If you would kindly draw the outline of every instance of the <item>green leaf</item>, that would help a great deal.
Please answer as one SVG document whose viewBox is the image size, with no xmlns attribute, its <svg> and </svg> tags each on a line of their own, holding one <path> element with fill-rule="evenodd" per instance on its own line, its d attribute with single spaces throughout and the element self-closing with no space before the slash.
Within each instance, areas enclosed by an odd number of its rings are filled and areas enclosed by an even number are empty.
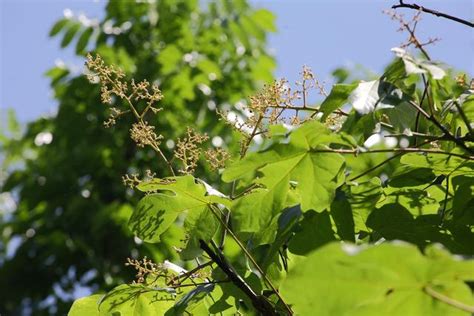
<svg viewBox="0 0 474 316">
<path fill-rule="evenodd" d="M 384 315 L 468 315 L 468 314 L 428 294 L 425 289 L 428 287 L 432 290 L 459 302 L 470 305 L 474 302 L 470 289 L 464 282 L 473 278 L 474 260 L 464 261 L 454 258 L 445 252 L 429 250 L 427 256 L 423 256 L 415 246 L 398 243 L 386 243 L 366 248 L 347 244 L 343 245 L 333 243 L 313 252 L 302 262 L 298 264 L 289 272 L 288 277 L 281 285 L 281 294 L 297 315 L 379 315 L 382 310 Z"/>
<path fill-rule="evenodd" d="M 77 22 L 75 22 L 70 25 L 69 25 L 67 30 L 65 33 L 61 42 L 61 47 L 63 48 L 69 45 L 73 39 L 76 33 L 80 30 L 81 26 L 81 24 Z"/>
<path fill-rule="evenodd" d="M 144 197 L 138 204 L 136 209 L 129 220 L 129 227 L 138 237 L 148 242 L 160 242 L 160 237 L 174 222 L 180 213 L 187 212 L 201 213 L 206 210 L 209 200 L 205 195 L 206 191 L 203 185 L 197 184 L 192 176 L 185 176 L 181 177 L 168 178 L 163 180 L 157 179 L 141 184 L 136 188 L 143 191 L 159 191 L 159 193 L 150 194 Z"/>
<path fill-rule="evenodd" d="M 216 285 L 212 284 L 200 285 L 196 286 L 196 287 L 182 296 L 175 304 L 166 314 L 166 316 L 171 316 L 175 315 L 178 316 L 182 315 L 186 310 L 187 314 L 192 312 L 193 308 L 200 303 L 202 303 L 202 300 L 211 293 L 214 289 Z"/>
<path fill-rule="evenodd" d="M 99 294 L 95 294 L 97 295 L 92 295 L 75 300 L 68 313 L 68 316 L 100 316 L 99 309 L 99 302 L 103 295 Z"/>
<path fill-rule="evenodd" d="M 366 114 L 381 109 L 392 108 L 402 102 L 403 92 L 388 82 L 377 80 L 372 80 L 374 81 L 362 82 L 352 92 L 349 97 L 350 102 L 356 111 L 361 114 Z"/>
<path fill-rule="evenodd" d="M 368 232 L 371 230 L 367 227 L 366 222 L 370 214 L 375 208 L 376 204 L 382 195 L 381 183 L 379 178 L 372 178 L 371 180 L 353 185 L 349 186 L 350 192 L 348 197 L 352 211 L 354 223 L 354 228 L 356 233 L 363 232 Z"/>
<path fill-rule="evenodd" d="M 189 237 L 189 239 L 185 247 L 180 254 L 181 258 L 184 260 L 190 260 L 195 258 L 203 252 L 200 248 L 199 240 L 209 241 L 214 236 L 218 229 L 219 223 L 216 217 L 208 207 L 203 209 L 189 212 L 184 223 L 184 227 Z"/>
<path fill-rule="evenodd" d="M 254 11 L 252 15 L 249 18 L 256 24 L 265 31 L 276 32 L 275 19 L 275 15 L 271 12 L 265 9 L 260 9 L 255 11 Z"/>
<path fill-rule="evenodd" d="M 453 202 L 453 219 L 457 222 L 461 224 L 468 225 L 474 225 L 474 177 L 470 183 L 464 183 L 458 187 L 455 191 Z"/>
<path fill-rule="evenodd" d="M 347 141 L 329 130 L 319 122 L 309 122 L 291 133 L 289 143 L 276 143 L 263 152 L 250 154 L 243 159 L 233 164 L 224 171 L 223 180 L 227 182 L 243 177 L 251 171 L 258 170 L 264 175 L 255 181 L 266 186 L 272 187 L 284 179 L 288 182 L 292 181 L 296 187 L 301 199 L 301 207 L 303 211 L 311 210 L 322 211 L 328 207 L 332 201 L 337 187 L 343 183 L 344 176 L 343 172 L 344 166 L 344 159 L 341 155 L 334 153 L 319 152 L 318 150 L 327 150 L 327 144 L 334 143 L 348 145 Z"/>
<path fill-rule="evenodd" d="M 346 196 L 342 191 L 338 190 L 335 198 L 330 207 L 330 212 L 336 226 L 338 235 L 342 240 L 355 242 L 355 225 L 351 205 L 348 200 Z"/>
<path fill-rule="evenodd" d="M 182 57 L 182 53 L 177 46 L 173 44 L 169 44 L 158 54 L 157 59 L 158 63 L 162 66 L 161 71 L 163 75 L 167 75 L 172 72 L 177 70 L 180 64 Z"/>
<path fill-rule="evenodd" d="M 380 208 L 372 212 L 367 220 L 367 225 L 386 239 L 393 240 L 399 239 L 423 246 L 430 242 L 445 242 L 449 243 L 450 238 L 441 234 L 439 230 L 440 218 L 436 215 L 421 215 L 416 218 L 404 207 L 398 204 L 393 203 L 384 205 Z"/>
<path fill-rule="evenodd" d="M 83 31 L 77 42 L 76 47 L 76 54 L 81 54 L 87 46 L 87 45 L 89 42 L 89 40 L 94 30 L 91 26 Z"/>
<path fill-rule="evenodd" d="M 319 109 L 323 114 L 320 121 L 325 121 L 328 116 L 335 110 L 342 106 L 346 103 L 349 96 L 352 92 L 357 86 L 357 84 L 335 84 L 332 89 L 329 95 L 322 103 Z"/>
<path fill-rule="evenodd" d="M 407 76 L 403 59 L 399 58 L 397 58 L 386 68 L 385 72 L 382 77 L 384 81 L 390 82 L 390 83 L 394 84 L 399 80 L 403 79 Z"/>
<path fill-rule="evenodd" d="M 332 226 L 329 214 L 327 211 L 321 213 L 317 213 L 313 211 L 304 213 L 304 217 L 300 224 L 299 229 L 296 229 L 295 235 L 292 237 L 288 246 L 290 252 L 299 255 L 304 255 L 332 241 L 336 240 Z"/>
<path fill-rule="evenodd" d="M 405 70 L 408 75 L 413 74 L 419 74 L 428 73 L 433 79 L 438 80 L 442 79 L 446 74 L 444 70 L 438 66 L 438 63 L 432 61 L 416 59 L 405 51 L 404 49 L 398 48 L 393 48 L 392 51 L 399 57 L 403 60 L 405 66 Z"/>
<path fill-rule="evenodd" d="M 426 214 L 437 214 L 440 205 L 436 199 L 432 197 L 426 189 L 422 188 L 408 188 L 410 187 L 396 188 L 388 187 L 383 189 L 384 196 L 378 202 L 376 206 L 379 207 L 386 204 L 397 203 L 409 210 L 412 214 L 416 216 Z"/>
<path fill-rule="evenodd" d="M 199 60 L 196 67 L 209 76 L 214 75 L 216 80 L 218 80 L 222 78 L 222 73 L 220 68 L 218 64 L 217 63 L 206 58 L 202 58 L 204 59 Z"/>
<path fill-rule="evenodd" d="M 49 33 L 49 36 L 52 37 L 59 33 L 66 25 L 70 23 L 70 20 L 65 18 L 59 20 L 54 24 Z"/>
<path fill-rule="evenodd" d="M 438 176 L 441 175 L 449 175 L 453 176 L 458 175 L 469 175 L 474 176 L 474 162 L 469 161 L 460 157 L 447 155 L 435 154 L 410 153 L 402 156 L 400 163 L 408 165 L 414 167 L 424 168 L 428 168 L 432 169 L 434 174 Z"/>
<path fill-rule="evenodd" d="M 270 226 L 273 218 L 283 210 L 289 189 L 289 180 L 288 175 L 280 174 L 281 176 L 272 183 L 267 183 L 266 188 L 259 188 L 235 200 L 232 206 L 232 226 L 238 233 L 255 233 L 263 231 Z M 274 239 L 276 232 L 276 227 L 265 239 L 261 239 L 258 244 L 270 243 Z"/>
<path fill-rule="evenodd" d="M 138 284 L 128 285 L 124 284 L 116 287 L 105 296 L 100 303 L 99 307 L 100 315 L 103 316 L 115 315 L 130 316 L 164 315 L 174 304 L 173 293 L 163 289 L 156 288 L 152 289 Z"/>
</svg>

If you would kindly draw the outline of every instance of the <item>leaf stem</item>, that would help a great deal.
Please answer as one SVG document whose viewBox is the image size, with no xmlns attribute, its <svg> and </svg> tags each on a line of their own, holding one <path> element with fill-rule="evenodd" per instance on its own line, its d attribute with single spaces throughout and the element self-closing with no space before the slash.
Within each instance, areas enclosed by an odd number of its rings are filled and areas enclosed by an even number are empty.
<svg viewBox="0 0 474 316">
<path fill-rule="evenodd" d="M 470 313 L 474 313 L 474 306 L 465 304 L 465 303 L 460 302 L 442 294 L 436 291 L 429 286 L 425 286 L 424 289 L 425 293 L 426 293 L 432 297 L 447 304 L 459 309 Z"/>
</svg>

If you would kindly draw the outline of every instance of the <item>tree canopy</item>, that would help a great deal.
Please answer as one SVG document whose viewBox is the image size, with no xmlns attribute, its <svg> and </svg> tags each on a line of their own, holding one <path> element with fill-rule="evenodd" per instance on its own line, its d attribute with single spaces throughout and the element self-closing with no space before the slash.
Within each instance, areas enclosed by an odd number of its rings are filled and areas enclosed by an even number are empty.
<svg viewBox="0 0 474 316">
<path fill-rule="evenodd" d="M 137 151 L 128 136 L 130 118 L 114 118 L 121 123 L 104 130 L 102 122 L 118 114 L 112 109 L 106 111 L 100 103 L 100 88 L 92 88 L 83 75 L 72 72 L 66 67 L 53 67 L 47 73 L 59 107 L 57 115 L 29 123 L 24 137 L 11 143 L 5 153 L 9 155 L 21 151 L 25 161 L 6 180 L 2 190 L 12 192 L 19 202 L 16 211 L 4 215 L 0 220 L 3 241 L 0 256 L 0 313 L 10 315 L 32 310 L 34 315 L 65 314 L 79 288 L 87 288 L 93 291 L 110 288 L 131 278 L 131 274 L 123 265 L 124 259 L 134 252 L 159 260 L 174 255 L 167 246 L 159 247 L 135 242 L 126 224 L 138 197 L 136 193 L 122 185 L 121 177 L 128 173 L 138 173 L 151 168 L 159 176 L 166 175 L 166 165 L 155 168 L 156 159 L 149 150 Z M 267 10 L 251 8 L 246 1 L 215 1 L 203 3 L 193 0 L 164 0 L 153 3 L 137 3 L 126 1 L 111 1 L 107 4 L 105 17 L 100 21 L 65 18 L 54 24 L 49 35 L 60 37 L 62 47 L 74 46 L 78 57 L 90 51 L 100 53 L 107 62 L 118 65 L 128 76 L 160 83 L 160 89 L 167 95 L 159 104 L 167 110 L 153 121 L 168 141 L 162 151 L 169 154 L 178 138 L 186 136 L 186 126 L 218 136 L 213 143 L 224 148 L 234 136 L 215 116 L 215 108 L 225 110 L 271 80 L 275 62 L 266 50 L 267 33 L 275 30 L 272 14 Z M 7 255 L 8 243 L 20 245 L 12 254 Z M 38 135 L 53 139 L 43 143 Z M 206 169 L 198 168 L 197 173 L 204 176 Z"/>
<path fill-rule="evenodd" d="M 78 53 L 85 52 L 85 75 L 73 77 L 63 69 L 49 71 L 61 107 L 57 117 L 32 123 L 22 141 L 6 143 L 15 155 L 20 145 L 44 131 L 51 133 L 34 152 L 36 156 L 8 178 L 3 189 L 19 195 L 19 208 L 3 219 L 4 239 L 26 234 L 15 253 L 1 257 L 0 281 L 15 285 L 19 277 L 40 282 L 8 289 L 5 312 L 23 312 L 32 305 L 39 313 L 68 310 L 67 299 L 80 284 L 92 287 L 94 294 L 74 300 L 68 315 L 403 315 L 470 315 L 474 313 L 474 131 L 474 81 L 429 56 L 430 41 L 419 40 L 416 30 L 422 11 L 470 26 L 467 21 L 415 5 L 394 5 L 418 10 L 409 21 L 394 10 L 387 12 L 409 36 L 407 42 L 391 50 L 393 59 L 379 76 L 354 80 L 344 68 L 334 71 L 336 82 L 328 91 L 306 65 L 295 85 L 283 79 L 267 83 L 245 101 L 243 96 L 271 77 L 272 60 L 264 52 L 265 32 L 273 30 L 272 15 L 264 10 L 252 10 L 243 2 L 212 2 L 200 15 L 198 2 L 161 1 L 154 4 L 122 5 L 111 1 L 101 32 L 91 31 L 72 20 L 58 21 L 51 34 L 63 34 L 64 46 L 77 37 Z M 214 26 L 219 28 L 214 37 L 201 41 Z M 324 96 L 321 102 L 310 101 L 314 91 Z M 180 12 L 181 22 L 162 13 Z M 95 33 L 91 44 L 80 42 Z M 262 57 L 267 71 L 261 72 Z"/>
</svg>

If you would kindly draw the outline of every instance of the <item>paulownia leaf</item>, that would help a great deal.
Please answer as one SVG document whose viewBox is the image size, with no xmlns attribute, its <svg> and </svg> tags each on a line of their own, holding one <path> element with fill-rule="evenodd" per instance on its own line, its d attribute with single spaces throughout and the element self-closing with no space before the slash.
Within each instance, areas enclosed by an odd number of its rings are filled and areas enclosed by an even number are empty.
<svg viewBox="0 0 474 316">
<path fill-rule="evenodd" d="M 388 240 L 403 240 L 423 247 L 430 243 L 438 242 L 446 245 L 447 247 L 452 248 L 456 246 L 453 242 L 453 237 L 446 233 L 440 230 L 441 221 L 440 217 L 436 214 L 420 215 L 416 217 L 412 214 L 404 207 L 398 204 L 393 203 L 384 205 L 379 209 L 373 211 L 367 220 L 367 225 L 378 234 Z"/>
<path fill-rule="evenodd" d="M 105 296 L 100 303 L 99 307 L 100 315 L 103 316 L 117 315 L 126 316 L 141 316 L 164 315 L 174 304 L 175 300 L 171 293 L 170 293 L 164 289 L 151 289 L 139 284 L 134 284 L 130 285 L 124 284 L 116 287 Z"/>
<path fill-rule="evenodd" d="M 286 182 L 293 181 L 300 196 L 302 210 L 306 211 L 310 209 L 321 211 L 329 207 L 335 193 L 335 189 L 343 183 L 344 176 L 343 172 L 344 158 L 339 154 L 317 151 L 321 150 L 327 150 L 327 144 L 334 143 L 348 145 L 348 141 L 343 139 L 340 135 L 334 134 L 319 122 L 307 123 L 291 133 L 289 143 L 275 143 L 263 152 L 251 154 L 227 168 L 223 175 L 223 180 L 227 182 L 240 178 L 254 170 L 258 170 L 264 175 L 255 181 L 265 186 L 270 190 L 282 181 Z M 248 212 L 255 212 L 255 210 L 248 210 Z M 267 203 L 273 203 L 270 199 Z"/>
<path fill-rule="evenodd" d="M 341 240 L 350 241 L 355 242 L 355 225 L 351 205 L 343 191 L 339 190 L 338 191 L 335 198 L 331 205 L 330 212 L 335 224 L 337 229 L 337 233 Z"/>
<path fill-rule="evenodd" d="M 86 316 L 84 315 L 91 316 L 100 316 L 99 309 L 99 302 L 103 295 L 99 294 L 95 294 L 97 295 L 92 295 L 75 300 L 71 308 L 68 313 L 68 316 Z"/>
<path fill-rule="evenodd" d="M 441 316 L 462 315 L 468 316 L 469 314 L 442 301 L 426 292 L 432 290 L 453 300 L 469 305 L 474 303 L 472 292 L 464 281 L 474 280 L 474 260 L 462 261 L 449 255 L 446 251 L 434 247 L 428 248 L 424 257 L 415 246 L 399 243 L 386 243 L 368 248 L 345 244 L 333 243 L 311 253 L 306 259 L 291 269 L 286 280 L 281 284 L 281 295 L 292 307 L 295 313 L 299 315 L 381 315 L 381 310 L 383 315 L 437 315 Z"/>
<path fill-rule="evenodd" d="M 408 188 L 410 187 L 397 188 L 387 187 L 383 189 L 384 195 L 377 204 L 376 206 L 379 207 L 386 204 L 397 203 L 409 210 L 412 214 L 416 216 L 426 214 L 437 214 L 439 207 L 439 203 L 434 197 L 430 196 L 430 193 L 422 188 Z"/>
<path fill-rule="evenodd" d="M 408 165 L 414 167 L 424 168 L 428 168 L 432 169 L 435 175 L 449 175 L 453 176 L 458 175 L 469 175 L 474 176 L 474 162 L 455 156 L 444 155 L 438 154 L 428 154 L 410 153 L 402 156 L 400 163 Z M 453 153 L 457 151 L 455 150 Z"/>
<path fill-rule="evenodd" d="M 392 50 L 397 56 L 403 60 L 405 66 L 405 70 L 407 74 L 421 74 L 426 73 L 430 74 L 433 79 L 438 80 L 442 79 L 446 74 L 444 70 L 438 66 L 438 64 L 434 62 L 426 60 L 420 60 L 415 58 L 409 54 L 404 49 L 396 47 L 392 49 Z"/>
<path fill-rule="evenodd" d="M 328 116 L 335 110 L 339 108 L 346 103 L 348 98 L 351 93 L 357 86 L 357 84 L 337 84 L 333 86 L 333 87 L 329 95 L 322 103 L 319 109 L 323 114 L 320 121 L 325 121 Z"/>
<path fill-rule="evenodd" d="M 350 195 L 348 197 L 352 211 L 354 223 L 354 228 L 356 233 L 363 232 L 368 232 L 371 230 L 367 227 L 366 222 L 370 214 L 375 208 L 376 204 L 382 195 L 381 183 L 380 179 L 376 177 L 371 179 L 370 181 L 363 182 L 356 185 L 352 185 L 349 187 L 350 191 Z"/>
<path fill-rule="evenodd" d="M 192 313 L 193 309 L 197 304 L 202 303 L 202 300 L 214 290 L 215 286 L 212 282 L 211 284 L 201 285 L 196 286 L 196 287 L 182 296 L 175 304 L 166 314 L 166 316 L 179 316 L 184 315 L 185 311 L 189 314 Z"/>
<path fill-rule="evenodd" d="M 472 178 L 470 183 L 463 183 L 456 189 L 453 201 L 453 219 L 461 224 L 468 225 L 474 225 L 474 178 Z"/>
<path fill-rule="evenodd" d="M 387 82 L 379 80 L 373 80 L 375 81 L 361 82 L 356 89 L 352 91 L 351 95 L 349 97 L 349 101 L 357 112 L 361 114 L 366 114 L 380 109 L 391 108 L 399 104 L 403 101 L 403 92 Z"/>
<path fill-rule="evenodd" d="M 327 211 L 321 213 L 317 213 L 313 211 L 309 211 L 304 214 L 304 217 L 300 224 L 299 229 L 297 229 L 294 236 L 292 237 L 288 246 L 290 252 L 299 255 L 305 255 L 311 251 L 316 249 L 329 242 L 336 240 L 332 226 L 329 214 Z"/>
<path fill-rule="evenodd" d="M 138 237 L 148 242 L 156 242 L 160 241 L 160 235 L 164 233 L 174 222 L 180 213 L 181 214 L 187 211 L 188 215 L 185 221 L 185 228 L 196 233 L 197 238 L 202 238 L 207 240 L 215 233 L 216 226 L 210 219 L 209 203 L 226 203 L 224 198 L 213 195 L 208 195 L 204 185 L 196 183 L 195 179 L 191 176 L 184 176 L 164 179 L 156 179 L 140 184 L 137 188 L 145 192 L 158 191 L 157 193 L 153 193 L 146 196 L 139 202 L 136 209 L 129 220 L 129 227 Z M 201 220 L 208 224 L 204 226 Z M 201 228 L 196 230 L 196 226 Z"/>
</svg>

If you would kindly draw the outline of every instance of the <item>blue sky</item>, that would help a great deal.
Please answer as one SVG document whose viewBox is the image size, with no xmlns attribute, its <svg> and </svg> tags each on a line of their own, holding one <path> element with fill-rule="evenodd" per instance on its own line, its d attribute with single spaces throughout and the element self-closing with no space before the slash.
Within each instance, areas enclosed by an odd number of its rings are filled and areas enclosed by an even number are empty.
<svg viewBox="0 0 474 316">
<path fill-rule="evenodd" d="M 278 31 L 270 37 L 269 46 L 276 57 L 278 66 L 275 77 L 285 77 L 291 81 L 296 80 L 302 65 L 311 67 L 320 80 L 327 80 L 332 70 L 341 65 L 361 64 L 373 71 L 380 72 L 392 57 L 390 49 L 402 43 L 406 36 L 396 32 L 399 25 L 380 12 L 398 1 L 380 0 L 363 0 L 359 1 L 343 0 L 322 1 L 300 0 L 251 0 L 254 5 L 267 8 L 276 14 Z M 63 16 L 64 9 L 71 9 L 75 14 L 84 13 L 91 18 L 102 17 L 105 1 L 83 0 L 0 0 L 0 109 L 14 108 L 21 122 L 35 119 L 39 116 L 54 113 L 57 104 L 51 97 L 48 80 L 42 74 L 58 60 L 63 60 L 66 64 L 81 67 L 84 62 L 74 56 L 73 49 L 60 50 L 59 39 L 48 39 L 49 29 L 54 22 Z M 468 72 L 471 76 L 474 72 L 474 32 L 468 27 L 432 16 L 425 15 L 418 29 L 421 38 L 440 37 L 441 41 L 429 48 L 432 58 Z M 417 0 L 418 4 L 467 19 L 473 20 L 473 0 L 453 0 L 449 1 Z M 414 12 L 406 9 L 400 12 L 410 15 Z"/>
</svg>

